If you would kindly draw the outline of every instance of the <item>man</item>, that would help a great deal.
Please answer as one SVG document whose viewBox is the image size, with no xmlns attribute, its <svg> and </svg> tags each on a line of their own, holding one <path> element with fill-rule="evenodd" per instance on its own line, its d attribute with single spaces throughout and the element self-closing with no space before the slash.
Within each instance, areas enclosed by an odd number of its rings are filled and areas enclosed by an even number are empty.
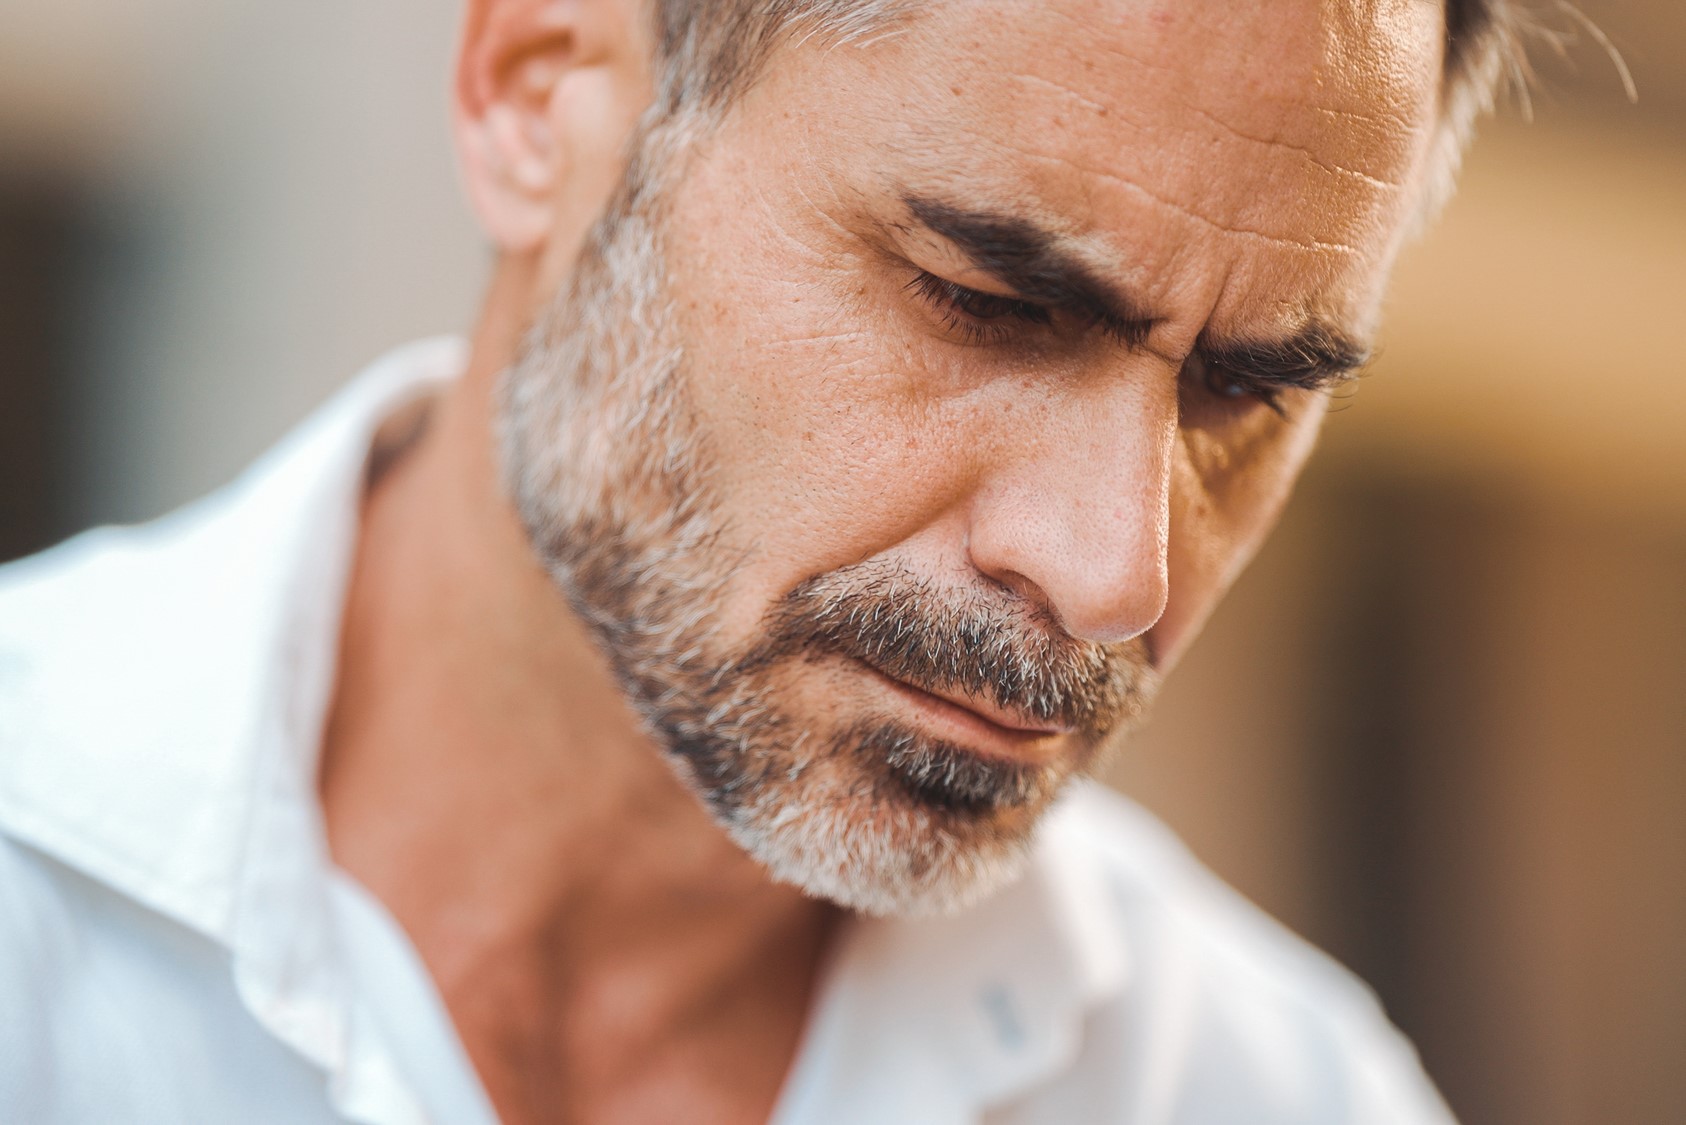
<svg viewBox="0 0 1686 1125">
<path fill-rule="evenodd" d="M 1079 782 L 1129 727 L 1276 517 L 1335 387 L 1363 364 L 1389 267 L 1408 231 L 1435 205 L 1505 47 L 1506 15 L 1489 0 L 1158 4 L 1142 0 L 472 0 L 455 75 L 455 130 L 470 198 L 499 258 L 474 340 L 397 352 L 223 494 L 148 528 L 92 533 L 0 577 L 0 1104 L 15 1121 L 740 1122 L 1430 1122 L 1449 1115 L 1363 988 L 1215 883 L 1145 816 Z"/>
</svg>

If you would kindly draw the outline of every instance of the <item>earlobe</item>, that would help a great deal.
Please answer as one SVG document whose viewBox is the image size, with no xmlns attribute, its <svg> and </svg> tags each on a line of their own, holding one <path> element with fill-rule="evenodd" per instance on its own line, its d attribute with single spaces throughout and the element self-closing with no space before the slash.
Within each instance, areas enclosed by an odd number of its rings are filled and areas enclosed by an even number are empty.
<svg viewBox="0 0 1686 1125">
<path fill-rule="evenodd" d="M 628 67 L 644 69 L 633 22 L 638 5 L 618 0 L 469 0 L 458 56 L 453 93 L 453 127 L 467 193 L 481 224 L 499 249 L 512 256 L 540 252 L 556 231 L 567 178 L 594 171 L 573 166 L 594 156 L 566 134 L 578 116 L 565 102 L 603 84 L 597 81 L 571 82 L 570 78 Z"/>
</svg>

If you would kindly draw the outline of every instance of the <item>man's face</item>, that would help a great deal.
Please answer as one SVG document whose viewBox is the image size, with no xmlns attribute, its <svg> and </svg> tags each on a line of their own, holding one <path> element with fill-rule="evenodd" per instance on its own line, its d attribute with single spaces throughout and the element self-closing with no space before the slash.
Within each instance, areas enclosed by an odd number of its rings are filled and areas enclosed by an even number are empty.
<svg viewBox="0 0 1686 1125">
<path fill-rule="evenodd" d="M 734 835 L 778 876 L 862 910 L 899 911 L 955 905 L 1006 877 L 1058 787 L 1115 741 L 1273 522 L 1323 417 L 1327 385 L 1360 359 L 1399 234 L 1415 202 L 1438 87 L 1440 9 L 1420 0 L 1390 0 L 1331 15 L 1329 4 L 1070 3 L 937 5 L 870 46 L 782 48 L 758 83 L 695 143 L 646 148 L 669 174 L 599 233 L 548 331 L 513 371 L 505 416 L 518 498 L 541 553 L 603 643 L 656 737 Z"/>
</svg>

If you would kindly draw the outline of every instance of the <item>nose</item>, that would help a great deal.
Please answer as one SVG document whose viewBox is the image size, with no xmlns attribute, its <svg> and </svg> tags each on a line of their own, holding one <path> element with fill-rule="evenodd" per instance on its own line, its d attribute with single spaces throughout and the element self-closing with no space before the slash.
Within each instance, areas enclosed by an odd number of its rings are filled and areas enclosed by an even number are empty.
<svg viewBox="0 0 1686 1125">
<path fill-rule="evenodd" d="M 1171 484 L 1177 429 L 1176 390 L 1137 385 L 1045 415 L 1049 424 L 1005 438 L 997 462 L 973 496 L 968 527 L 968 556 L 973 567 L 1047 609 L 1071 637 L 1114 644 L 1145 633 L 1162 617 L 1167 603 Z"/>
</svg>

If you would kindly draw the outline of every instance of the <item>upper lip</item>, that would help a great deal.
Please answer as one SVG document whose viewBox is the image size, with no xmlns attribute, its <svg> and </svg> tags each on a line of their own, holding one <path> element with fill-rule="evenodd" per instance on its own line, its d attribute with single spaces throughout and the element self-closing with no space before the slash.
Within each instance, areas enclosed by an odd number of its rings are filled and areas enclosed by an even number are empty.
<svg viewBox="0 0 1686 1125">
<path fill-rule="evenodd" d="M 1036 735 L 1068 734 L 1072 728 L 1054 722 L 1034 720 L 1017 711 L 1003 707 L 985 697 L 953 689 L 937 690 L 890 677 L 904 686 L 964 710 L 993 725 L 1010 731 Z"/>
</svg>

